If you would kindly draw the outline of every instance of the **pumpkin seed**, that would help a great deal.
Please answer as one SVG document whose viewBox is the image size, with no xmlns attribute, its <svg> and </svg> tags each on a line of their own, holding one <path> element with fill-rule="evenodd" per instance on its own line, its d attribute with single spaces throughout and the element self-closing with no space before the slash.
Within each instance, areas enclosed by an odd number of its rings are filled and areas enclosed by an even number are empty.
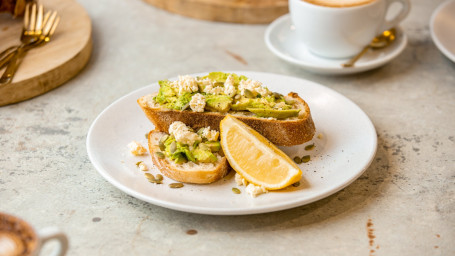
<svg viewBox="0 0 455 256">
<path fill-rule="evenodd" d="M 238 194 L 242 193 L 241 192 L 238 188 L 232 188 L 233 193 Z"/>
<path fill-rule="evenodd" d="M 302 163 L 302 159 L 300 157 L 296 156 L 293 158 L 293 159 L 295 163 L 299 164 Z"/>
<path fill-rule="evenodd" d="M 157 151 L 156 153 L 155 151 L 155 155 L 159 158 L 162 159 L 166 158 L 165 157 L 164 153 Z"/>
<path fill-rule="evenodd" d="M 157 174 L 156 177 L 156 179 L 154 180 L 161 181 L 163 180 L 163 176 L 161 174 Z"/>
<path fill-rule="evenodd" d="M 169 187 L 172 188 L 180 188 L 184 186 L 184 184 L 182 183 L 173 183 L 169 184 Z"/>
<path fill-rule="evenodd" d="M 145 137 L 147 140 L 149 136 L 148 137 L 149 133 L 147 133 L 146 132 Z"/>
<path fill-rule="evenodd" d="M 294 187 L 296 187 L 300 186 L 300 182 L 297 182 L 291 185 Z"/>
<path fill-rule="evenodd" d="M 252 91 L 248 89 L 244 89 L 244 95 L 248 98 L 254 98 L 254 95 Z"/>
<path fill-rule="evenodd" d="M 177 150 L 177 146 L 175 141 L 173 141 L 170 145 L 170 153 L 172 154 Z"/>
<path fill-rule="evenodd" d="M 306 146 L 305 145 L 305 150 L 309 151 L 310 150 L 314 149 L 315 146 L 314 143 Z"/>
<path fill-rule="evenodd" d="M 144 161 L 140 161 L 136 163 L 136 166 L 139 167 L 139 165 Z"/>
<path fill-rule="evenodd" d="M 164 135 L 160 138 L 159 143 L 159 147 L 161 151 L 164 151 L 165 149 L 165 144 L 164 146 L 165 141 L 169 138 L 169 135 Z"/>
<path fill-rule="evenodd" d="M 275 92 L 274 91 L 273 95 L 275 99 L 281 99 L 279 98 L 283 97 L 283 95 L 279 93 Z"/>
<path fill-rule="evenodd" d="M 307 155 L 303 156 L 301 160 L 302 160 L 303 163 L 306 163 L 310 161 L 310 155 Z"/>
<path fill-rule="evenodd" d="M 155 176 L 154 178 L 153 174 L 149 173 L 145 173 L 145 175 L 149 182 L 154 183 L 155 183 Z"/>
</svg>

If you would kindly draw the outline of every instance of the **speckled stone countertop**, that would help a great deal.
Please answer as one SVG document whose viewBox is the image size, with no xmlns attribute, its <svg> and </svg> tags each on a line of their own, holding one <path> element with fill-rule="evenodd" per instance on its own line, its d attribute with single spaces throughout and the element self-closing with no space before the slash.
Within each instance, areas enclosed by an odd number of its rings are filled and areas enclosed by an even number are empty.
<svg viewBox="0 0 455 256">
<path fill-rule="evenodd" d="M 432 12 L 443 1 L 413 0 L 411 13 L 402 25 L 410 41 L 403 53 L 384 67 L 364 73 L 347 76 L 325 76 L 313 74 L 280 60 L 267 49 L 263 39 L 266 25 L 243 25 L 202 21 L 171 14 L 148 5 L 141 1 L 79 0 L 92 18 L 94 50 L 91 60 L 82 73 L 64 85 L 37 98 L 0 108 L 0 211 L 11 213 L 30 221 L 37 229 L 48 226 L 58 226 L 68 234 L 70 241 L 69 255 L 234 255 L 430 255 L 455 255 L 455 115 L 455 64 L 442 55 L 430 39 L 429 22 Z M 285 211 L 247 216 L 210 216 L 174 211 L 147 203 L 125 194 L 103 179 L 90 162 L 86 150 L 86 136 L 90 125 L 99 113 L 116 99 L 136 89 L 166 77 L 214 70 L 244 70 L 268 72 L 304 78 L 324 85 L 346 96 L 360 106 L 372 120 L 378 133 L 378 147 L 375 159 L 362 176 L 345 189 L 317 202 Z"/>
</svg>

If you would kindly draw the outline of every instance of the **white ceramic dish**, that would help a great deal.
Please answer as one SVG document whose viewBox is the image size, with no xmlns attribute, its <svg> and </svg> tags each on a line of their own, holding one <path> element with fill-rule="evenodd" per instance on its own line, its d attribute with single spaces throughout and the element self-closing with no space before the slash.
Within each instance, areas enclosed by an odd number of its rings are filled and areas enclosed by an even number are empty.
<svg viewBox="0 0 455 256">
<path fill-rule="evenodd" d="M 443 3 L 437 7 L 433 13 L 431 18 L 430 25 L 431 36 L 433 41 L 439 50 L 448 58 L 455 63 L 455 0 L 451 0 Z"/>
<path fill-rule="evenodd" d="M 340 65 L 344 63 L 349 59 L 329 59 L 320 57 L 313 54 L 309 51 L 305 45 L 296 40 L 295 29 L 288 13 L 273 22 L 269 25 L 265 33 L 265 42 L 270 51 L 280 58 L 286 61 L 301 67 L 313 73 L 337 75 L 357 73 L 377 68 L 387 63 L 399 55 L 405 48 L 407 44 L 407 36 L 399 26 L 397 29 L 397 37 L 395 42 L 386 48 L 378 50 L 369 50 L 362 58 L 358 60 L 354 67 L 348 68 L 344 68 Z"/>
<path fill-rule="evenodd" d="M 145 134 L 154 128 L 153 124 L 146 118 L 136 101 L 139 97 L 157 91 L 160 87 L 155 83 L 135 91 L 119 99 L 106 108 L 96 119 L 90 127 L 87 138 L 87 149 L 90 160 L 101 175 L 113 185 L 128 194 L 142 200 L 164 207 L 181 211 L 205 214 L 222 215 L 236 215 L 260 213 L 282 210 L 307 204 L 328 196 L 342 189 L 358 178 L 370 164 L 376 152 L 377 140 L 375 128 L 369 118 L 360 108 L 347 98 L 328 88 L 310 81 L 292 77 L 267 73 L 237 71 L 236 73 L 261 81 L 273 91 L 284 93 L 292 91 L 299 93 L 309 104 L 319 137 L 303 145 L 281 148 L 291 157 L 311 154 L 311 161 L 300 165 L 304 176 L 299 187 L 277 192 L 272 192 L 253 198 L 246 194 L 243 187 L 236 186 L 232 172 L 222 180 L 209 185 L 195 185 L 187 184 L 181 189 L 170 189 L 167 184 L 175 182 L 166 177 L 163 185 L 156 185 L 148 182 L 143 172 L 137 169 L 136 162 L 144 161 L 148 166 L 152 166 L 150 156 L 136 157 L 130 154 L 127 147 L 128 142 L 136 140 L 147 146 Z M 312 143 L 316 144 L 314 150 L 305 151 L 304 146 Z M 238 187 L 243 192 L 239 195 L 232 192 L 232 187 Z M 156 169 L 150 173 L 159 173 Z"/>
</svg>

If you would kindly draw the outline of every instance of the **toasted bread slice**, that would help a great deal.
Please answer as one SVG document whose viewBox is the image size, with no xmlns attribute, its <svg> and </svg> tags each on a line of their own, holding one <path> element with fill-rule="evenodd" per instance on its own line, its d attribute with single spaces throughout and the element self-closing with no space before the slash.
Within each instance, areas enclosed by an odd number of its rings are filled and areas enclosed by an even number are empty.
<svg viewBox="0 0 455 256">
<path fill-rule="evenodd" d="M 298 145 L 309 141 L 313 138 L 315 131 L 315 126 L 311 116 L 310 109 L 306 102 L 295 93 L 290 92 L 286 98 L 294 101 L 293 107 L 301 109 L 299 116 L 281 120 L 270 118 L 257 117 L 253 113 L 242 111 L 229 111 L 228 113 L 245 123 L 257 131 L 276 145 L 287 146 Z M 214 112 L 194 112 L 190 110 L 181 111 L 163 108 L 152 99 L 157 94 L 151 94 L 142 97 L 137 100 L 139 105 L 147 117 L 155 126 L 157 130 L 167 132 L 170 125 L 175 121 L 180 121 L 195 129 L 208 126 L 219 131 L 219 125 L 221 120 L 225 117 L 226 113 Z"/>
<path fill-rule="evenodd" d="M 205 184 L 214 182 L 225 176 L 230 168 L 227 161 L 226 157 L 216 154 L 218 160 L 214 163 L 195 163 L 190 161 L 186 163 L 178 164 L 168 158 L 160 159 L 154 152 L 160 151 L 159 146 L 159 141 L 162 136 L 166 134 L 166 133 L 153 130 L 148 134 L 148 144 L 153 163 L 164 175 L 174 180 L 181 182 L 188 183 Z"/>
</svg>

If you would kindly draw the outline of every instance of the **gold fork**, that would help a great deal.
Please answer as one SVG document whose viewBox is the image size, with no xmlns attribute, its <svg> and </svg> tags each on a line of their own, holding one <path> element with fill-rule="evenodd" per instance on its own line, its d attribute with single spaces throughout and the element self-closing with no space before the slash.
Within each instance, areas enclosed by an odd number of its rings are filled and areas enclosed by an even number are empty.
<svg viewBox="0 0 455 256">
<path fill-rule="evenodd" d="M 39 40 L 44 22 L 43 17 L 43 5 L 36 6 L 36 3 L 30 3 L 26 5 L 24 16 L 23 29 L 21 35 L 21 45 L 17 46 L 12 46 L 0 53 L 0 70 L 11 60 L 18 48 L 24 45 L 31 44 Z"/>
<path fill-rule="evenodd" d="M 5 71 L 0 79 L 0 85 L 11 83 L 14 76 L 26 53 L 31 49 L 42 45 L 50 41 L 51 36 L 53 35 L 60 20 L 60 17 L 58 16 L 56 11 L 51 12 L 47 12 L 41 25 L 42 29 L 38 39 L 34 41 L 27 44 L 23 44 L 19 47 L 14 55 L 11 59 Z"/>
</svg>

